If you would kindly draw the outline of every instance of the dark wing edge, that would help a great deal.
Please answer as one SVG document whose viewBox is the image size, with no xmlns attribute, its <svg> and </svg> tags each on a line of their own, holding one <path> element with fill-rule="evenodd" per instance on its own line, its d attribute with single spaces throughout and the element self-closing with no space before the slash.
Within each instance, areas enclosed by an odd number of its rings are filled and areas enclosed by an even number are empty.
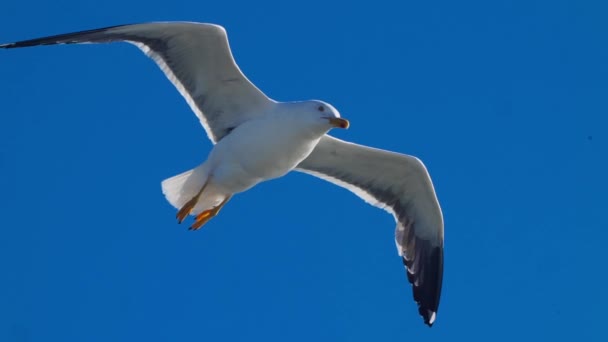
<svg viewBox="0 0 608 342">
<path fill-rule="evenodd" d="M 419 314 L 423 317 L 425 324 L 432 326 L 435 321 L 440 299 L 443 277 L 444 250 L 443 243 L 439 246 L 434 246 L 430 241 L 417 237 L 414 232 L 416 231 L 415 223 L 411 221 L 406 217 L 396 217 L 397 223 L 396 233 L 395 239 L 406 270 L 408 281 L 412 284 L 413 296 L 418 306 Z M 408 225 L 403 222 L 412 222 Z"/>
<path fill-rule="evenodd" d="M 5 49 L 16 48 L 29 47 L 43 45 L 70 44 L 85 43 L 85 42 L 100 43 L 122 40 L 118 38 L 110 36 L 99 35 L 100 33 L 104 33 L 108 30 L 127 26 L 131 26 L 131 24 L 124 25 L 118 25 L 95 29 L 81 31 L 70 33 L 49 36 L 27 40 L 19 41 L 11 43 L 0 44 L 0 48 L 7 48 Z"/>
<path fill-rule="evenodd" d="M 297 171 L 307 173 L 335 184 L 349 190 L 370 204 L 390 212 L 396 221 L 395 239 L 398 251 L 406 268 L 407 279 L 412 284 L 413 296 L 418 306 L 418 310 L 425 323 L 430 327 L 434 324 L 439 304 L 442 285 L 444 252 L 443 241 L 443 218 L 427 170 L 417 158 L 345 142 L 329 136 L 325 136 L 309 157 L 299 165 Z M 387 182 L 397 181 L 398 185 L 397 189 L 381 181 L 380 177 L 390 177 L 391 174 L 402 174 L 402 179 L 391 179 Z M 421 207 L 430 208 L 427 214 L 440 216 L 434 219 L 423 216 Z M 422 201 L 419 197 L 434 203 L 427 205 L 418 205 L 417 201 Z M 387 157 L 397 162 L 381 165 Z M 417 190 L 421 196 L 414 195 Z"/>
</svg>

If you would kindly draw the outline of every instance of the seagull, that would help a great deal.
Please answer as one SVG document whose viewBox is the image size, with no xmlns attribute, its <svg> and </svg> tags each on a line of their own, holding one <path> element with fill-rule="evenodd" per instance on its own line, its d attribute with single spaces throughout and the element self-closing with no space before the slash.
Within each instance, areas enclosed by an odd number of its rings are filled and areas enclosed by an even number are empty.
<svg viewBox="0 0 608 342">
<path fill-rule="evenodd" d="M 347 142 L 326 134 L 333 128 L 348 128 L 349 124 L 332 105 L 319 100 L 280 102 L 272 100 L 247 79 L 236 64 L 231 52 L 225 29 L 220 25 L 189 22 L 152 22 L 148 23 L 115 26 L 39 38 L 0 45 L 4 49 L 61 44 L 127 42 L 136 46 L 155 62 L 184 98 L 201 123 L 214 146 L 205 161 L 193 169 L 164 180 L 161 185 L 163 193 L 170 204 L 178 210 L 176 217 L 179 223 L 191 215 L 195 217 L 190 229 L 197 230 L 218 214 L 221 209 L 235 194 L 246 191 L 261 182 L 283 176 L 293 170 L 310 174 L 349 190 L 371 205 L 384 209 L 393 215 L 396 222 L 395 239 L 398 252 L 406 269 L 407 278 L 412 286 L 414 299 L 425 324 L 432 326 L 435 321 L 440 299 L 443 274 L 444 226 L 442 214 L 429 173 L 423 163 L 415 157 Z"/>
</svg>

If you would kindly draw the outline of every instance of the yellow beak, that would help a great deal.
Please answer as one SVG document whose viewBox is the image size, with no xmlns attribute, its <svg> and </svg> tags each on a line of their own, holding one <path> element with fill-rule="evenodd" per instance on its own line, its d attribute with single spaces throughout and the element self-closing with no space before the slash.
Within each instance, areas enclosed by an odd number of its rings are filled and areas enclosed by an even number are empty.
<svg viewBox="0 0 608 342">
<path fill-rule="evenodd" d="M 332 126 L 339 128 L 347 129 L 349 126 L 350 125 L 348 120 L 341 118 L 328 118 L 329 121 Z"/>
</svg>

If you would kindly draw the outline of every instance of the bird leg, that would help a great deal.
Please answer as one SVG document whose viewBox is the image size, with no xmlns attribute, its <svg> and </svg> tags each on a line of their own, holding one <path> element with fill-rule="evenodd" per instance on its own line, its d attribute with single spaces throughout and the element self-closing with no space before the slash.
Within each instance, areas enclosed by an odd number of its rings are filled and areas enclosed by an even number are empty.
<svg viewBox="0 0 608 342">
<path fill-rule="evenodd" d="M 178 223 L 182 223 L 185 218 L 189 215 L 196 205 L 201 195 L 208 184 L 208 180 L 207 180 L 196 195 L 194 197 L 184 204 L 184 206 L 180 209 L 176 215 L 177 220 L 178 218 Z"/>
<path fill-rule="evenodd" d="M 220 204 L 197 215 L 195 221 L 189 229 L 190 230 L 197 230 L 199 229 L 212 218 L 216 216 L 222 208 L 228 201 L 232 196 L 227 196 Z"/>
</svg>

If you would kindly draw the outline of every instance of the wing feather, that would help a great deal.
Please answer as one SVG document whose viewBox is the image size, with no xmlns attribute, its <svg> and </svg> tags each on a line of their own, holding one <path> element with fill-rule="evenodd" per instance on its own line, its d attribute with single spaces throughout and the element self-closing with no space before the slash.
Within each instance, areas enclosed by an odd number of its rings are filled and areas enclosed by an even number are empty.
<svg viewBox="0 0 608 342">
<path fill-rule="evenodd" d="M 153 59 L 186 100 L 199 119 L 205 129 L 210 140 L 215 143 L 241 123 L 254 117 L 264 115 L 266 108 L 274 103 L 244 76 L 235 62 L 230 49 L 225 29 L 220 26 L 211 24 L 180 22 L 157 22 L 140 24 L 115 26 L 46 37 L 0 45 L 1 48 L 12 48 L 59 44 L 92 43 L 104 43 L 122 41 L 132 43 L 138 47 L 148 56 Z"/>
<path fill-rule="evenodd" d="M 372 205 L 384 209 L 393 215 L 397 224 L 395 238 L 398 251 L 407 270 L 407 278 L 412 285 L 414 298 L 418 305 L 420 314 L 429 326 L 434 323 L 439 304 L 443 273 L 443 244 L 444 236 L 442 215 L 429 174 L 421 161 L 414 157 L 350 143 L 325 135 L 310 155 L 299 165 L 297 170 L 319 177 L 351 191 Z"/>
</svg>

